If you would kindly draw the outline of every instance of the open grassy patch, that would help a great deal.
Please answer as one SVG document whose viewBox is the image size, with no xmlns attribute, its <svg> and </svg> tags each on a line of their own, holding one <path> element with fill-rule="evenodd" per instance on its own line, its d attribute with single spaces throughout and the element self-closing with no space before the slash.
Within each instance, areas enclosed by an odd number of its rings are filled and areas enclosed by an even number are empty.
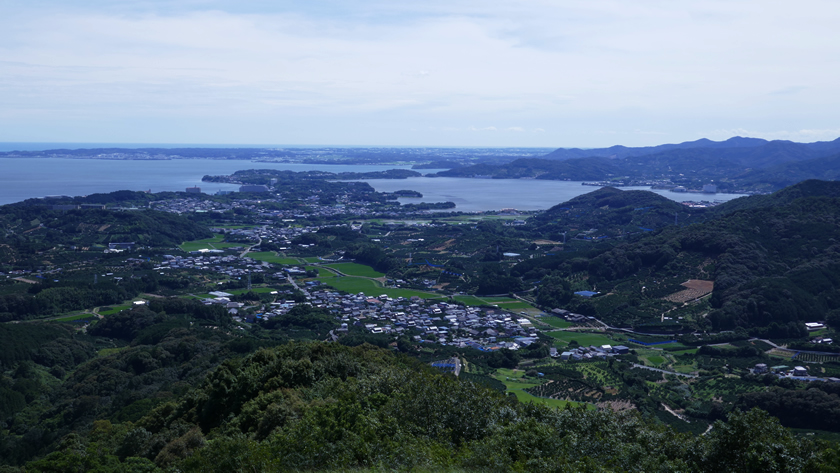
<svg viewBox="0 0 840 473">
<path fill-rule="evenodd" d="M 369 266 L 356 263 L 338 263 L 336 264 L 330 264 L 325 266 L 336 269 L 342 273 L 352 276 L 358 276 L 374 278 L 384 277 L 384 274 L 375 270 Z"/>
</svg>

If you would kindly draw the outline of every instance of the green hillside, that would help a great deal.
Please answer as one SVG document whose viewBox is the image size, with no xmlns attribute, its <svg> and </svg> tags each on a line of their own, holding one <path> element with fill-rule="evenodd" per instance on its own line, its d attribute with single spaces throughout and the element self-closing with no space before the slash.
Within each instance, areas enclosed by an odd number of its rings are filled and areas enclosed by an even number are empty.
<svg viewBox="0 0 840 473">
<path fill-rule="evenodd" d="M 542 237 L 556 237 L 558 233 L 571 232 L 568 237 L 573 238 L 581 232 L 597 229 L 591 236 L 596 237 L 605 235 L 611 237 L 634 233 L 645 232 L 675 224 L 675 215 L 683 223 L 697 221 L 705 214 L 704 209 L 692 209 L 654 193 L 646 191 L 622 191 L 614 188 L 606 187 L 577 197 L 569 201 L 555 206 L 535 216 L 532 220 L 534 231 Z"/>
<path fill-rule="evenodd" d="M 525 274 L 541 267 L 565 274 L 585 271 L 587 285 L 607 295 L 587 301 L 581 308 L 616 325 L 637 327 L 659 321 L 662 312 L 678 309 L 673 315 L 685 316 L 682 323 L 671 322 L 672 328 L 692 326 L 703 329 L 724 330 L 740 327 L 752 328 L 756 335 L 801 336 L 801 322 L 823 320 L 834 315 L 840 300 L 840 257 L 838 217 L 840 213 L 840 198 L 834 196 L 840 186 L 834 183 L 808 182 L 773 195 L 739 200 L 715 213 L 723 216 L 693 225 L 665 228 L 657 234 L 601 252 L 580 253 L 527 261 L 514 268 L 515 274 Z M 704 314 L 679 313 L 687 308 L 665 301 L 664 297 L 685 289 L 680 284 L 690 279 L 714 281 L 714 291 Z"/>
</svg>

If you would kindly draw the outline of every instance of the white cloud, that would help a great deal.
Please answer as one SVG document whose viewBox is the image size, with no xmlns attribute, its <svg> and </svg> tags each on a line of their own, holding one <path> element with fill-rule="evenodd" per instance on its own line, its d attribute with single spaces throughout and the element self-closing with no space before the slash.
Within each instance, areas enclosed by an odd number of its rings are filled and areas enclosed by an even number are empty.
<svg viewBox="0 0 840 473">
<path fill-rule="evenodd" d="M 52 9 L 3 4 L 0 15 L 0 141 L 20 139 L 21 131 L 41 141 L 87 120 L 90 140 L 105 140 L 95 133 L 132 136 L 128 122 L 142 119 L 150 134 L 178 137 L 169 120 L 178 119 L 198 137 L 209 122 L 215 131 L 206 137 L 228 141 L 354 143 L 429 141 L 440 137 L 429 126 L 464 129 L 462 123 L 492 122 L 496 127 L 468 128 L 472 131 L 536 131 L 540 137 L 527 133 L 471 134 L 479 140 L 452 144 L 504 144 L 609 145 L 599 130 L 610 129 L 634 143 L 697 139 L 696 129 L 802 129 L 795 132 L 767 132 L 763 135 L 823 137 L 840 125 L 835 113 L 840 103 L 834 87 L 840 77 L 840 64 L 827 58 L 840 56 L 840 4 L 831 1 L 805 0 L 793 4 L 755 0 L 686 2 L 591 0 L 508 2 L 463 0 L 451 2 L 435 1 L 412 4 L 365 2 L 337 5 L 327 17 L 315 7 L 279 4 L 271 12 L 221 1 L 210 3 L 215 10 L 202 9 L 205 2 L 140 2 L 129 6 L 88 9 L 60 4 Z M 663 130 L 652 136 L 638 129 Z"/>
<path fill-rule="evenodd" d="M 709 138 L 718 139 L 727 139 L 734 136 L 740 136 L 760 138 L 771 140 L 785 140 L 802 142 L 825 141 L 832 141 L 840 137 L 840 128 L 830 129 L 817 129 L 785 130 L 766 131 L 756 130 L 749 130 L 741 128 L 733 129 L 718 129 L 707 133 Z"/>
</svg>

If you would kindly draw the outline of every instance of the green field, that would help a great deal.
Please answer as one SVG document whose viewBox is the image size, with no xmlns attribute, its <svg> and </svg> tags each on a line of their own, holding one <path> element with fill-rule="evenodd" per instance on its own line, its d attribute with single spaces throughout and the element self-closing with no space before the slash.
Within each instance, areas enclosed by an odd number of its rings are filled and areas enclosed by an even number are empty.
<svg viewBox="0 0 840 473">
<path fill-rule="evenodd" d="M 111 308 L 110 310 L 106 310 L 104 311 L 100 310 L 98 313 L 102 315 L 110 315 L 130 308 L 132 306 L 129 304 L 124 304 L 126 305 L 114 306 L 110 306 Z"/>
<path fill-rule="evenodd" d="M 574 324 L 570 322 L 560 318 L 556 317 L 544 317 L 536 319 L 551 326 L 557 328 L 567 328 L 573 326 Z"/>
<path fill-rule="evenodd" d="M 508 297 L 486 297 L 476 296 L 484 300 L 489 303 L 494 304 L 500 303 L 515 302 L 519 302 L 519 300 Z"/>
<path fill-rule="evenodd" d="M 699 349 L 695 348 L 691 349 L 687 349 L 678 351 L 670 351 L 671 354 L 675 356 L 679 355 L 692 354 L 692 355 L 697 353 Z"/>
<path fill-rule="evenodd" d="M 468 306 L 495 305 L 502 309 L 513 310 L 529 309 L 534 308 L 529 304 L 519 300 L 506 297 L 483 297 L 468 295 L 456 295 L 453 299 Z"/>
<path fill-rule="evenodd" d="M 540 380 L 523 378 L 523 372 L 519 370 L 503 369 L 498 369 L 492 376 L 501 382 L 504 383 L 508 391 L 514 393 L 520 402 L 532 402 L 560 408 L 564 408 L 568 404 L 575 406 L 582 404 L 582 403 L 571 402 L 563 400 L 537 397 L 523 390 L 543 383 L 544 381 Z M 594 409 L 594 406 L 586 404 L 588 409 Z"/>
<path fill-rule="evenodd" d="M 301 258 L 307 263 L 317 263 L 321 261 L 322 260 L 318 257 L 303 257 L 305 258 Z"/>
<path fill-rule="evenodd" d="M 246 256 L 257 260 L 275 264 L 292 265 L 297 265 L 301 263 L 297 258 L 285 257 L 278 256 L 275 252 L 267 251 L 260 252 L 249 252 Z"/>
<path fill-rule="evenodd" d="M 376 297 L 382 294 L 385 294 L 392 298 L 401 297 L 409 298 L 413 296 L 417 296 L 426 299 L 444 299 L 445 296 L 410 289 L 392 288 L 386 288 L 381 286 L 378 282 L 371 279 L 356 277 L 328 277 L 324 278 L 316 278 L 323 283 L 342 291 L 355 294 L 361 292 L 370 297 Z"/>
<path fill-rule="evenodd" d="M 597 333 L 566 331 L 553 331 L 551 332 L 544 332 L 548 335 L 556 339 L 557 339 L 556 347 L 563 347 L 568 345 L 571 340 L 575 340 L 582 346 L 591 346 L 589 345 L 599 346 L 607 344 L 612 345 L 616 343 L 614 340 L 603 334 Z"/>
<path fill-rule="evenodd" d="M 318 278 L 333 278 L 337 277 L 335 273 L 329 270 L 324 267 L 312 266 L 306 266 L 303 268 L 307 271 L 314 270 L 318 272 Z"/>
<path fill-rule="evenodd" d="M 93 319 L 99 318 L 94 314 L 78 314 L 80 315 L 75 315 L 54 319 L 52 321 L 59 322 L 72 322 L 80 320 Z"/>
<path fill-rule="evenodd" d="M 195 251 L 202 249 L 221 249 L 238 246 L 243 246 L 243 244 L 235 243 L 223 243 L 224 235 L 220 234 L 216 234 L 213 238 L 185 242 L 180 245 L 181 250 L 186 252 Z"/>
<path fill-rule="evenodd" d="M 374 278 L 384 277 L 384 274 L 374 270 L 372 267 L 356 263 L 339 263 L 326 265 L 324 266 L 335 269 L 346 275 L 353 276 L 358 276 Z"/>
<path fill-rule="evenodd" d="M 533 307 L 526 302 L 520 301 L 515 302 L 510 302 L 506 303 L 502 302 L 496 304 L 500 309 L 514 310 L 529 309 Z"/>
<path fill-rule="evenodd" d="M 252 287 L 251 291 L 258 294 L 263 293 L 270 293 L 279 289 L 268 287 Z M 242 294 L 248 292 L 248 289 L 237 289 L 233 290 L 225 291 L 231 294 Z M 213 297 L 208 294 L 207 297 Z"/>
<path fill-rule="evenodd" d="M 657 355 L 653 355 L 651 356 L 647 356 L 643 358 L 647 360 L 653 365 L 658 366 L 662 364 L 666 361 L 664 357 Z"/>
<path fill-rule="evenodd" d="M 455 295 L 457 296 L 452 297 L 457 301 L 462 303 L 468 306 L 475 306 L 486 305 L 487 303 L 481 299 L 474 296 Z"/>
</svg>

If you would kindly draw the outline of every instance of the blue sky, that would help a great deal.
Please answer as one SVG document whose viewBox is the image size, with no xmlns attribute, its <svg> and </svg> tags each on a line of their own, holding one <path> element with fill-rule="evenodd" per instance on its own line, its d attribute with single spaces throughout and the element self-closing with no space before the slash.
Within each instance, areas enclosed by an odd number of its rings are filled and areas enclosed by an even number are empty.
<svg viewBox="0 0 840 473">
<path fill-rule="evenodd" d="M 707 138 L 722 140 L 735 135 L 802 141 L 832 140 L 840 136 L 839 96 L 835 85 L 840 82 L 840 2 L 807 0 L 795 2 L 771 0 L 681 1 L 526 0 L 513 2 L 460 0 L 412 2 L 336 1 L 62 1 L 0 1 L 0 141 L 76 142 L 239 143 L 542 147 L 644 145 Z"/>
</svg>

